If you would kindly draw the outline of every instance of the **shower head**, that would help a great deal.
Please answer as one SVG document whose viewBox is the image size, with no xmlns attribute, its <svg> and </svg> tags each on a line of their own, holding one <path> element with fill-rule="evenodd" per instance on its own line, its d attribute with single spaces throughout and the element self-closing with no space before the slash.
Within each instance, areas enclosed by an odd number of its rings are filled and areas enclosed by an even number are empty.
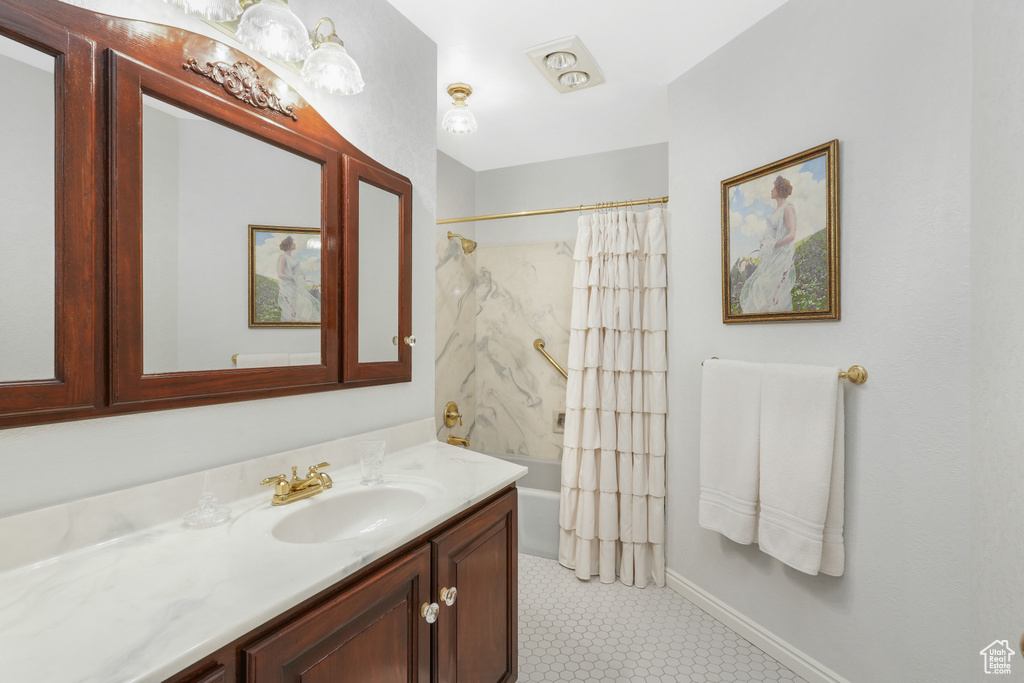
<svg viewBox="0 0 1024 683">
<path fill-rule="evenodd" d="M 463 252 L 467 255 L 473 252 L 477 248 L 477 243 L 458 234 L 455 234 L 450 231 L 447 233 L 448 239 L 456 238 L 460 238 Z"/>
</svg>

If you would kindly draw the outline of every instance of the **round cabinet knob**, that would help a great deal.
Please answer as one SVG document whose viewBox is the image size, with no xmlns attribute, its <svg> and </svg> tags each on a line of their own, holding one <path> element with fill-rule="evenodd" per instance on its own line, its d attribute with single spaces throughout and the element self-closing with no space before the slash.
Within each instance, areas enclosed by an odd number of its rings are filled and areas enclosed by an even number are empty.
<svg viewBox="0 0 1024 683">
<path fill-rule="evenodd" d="M 411 335 L 410 335 L 406 337 L 405 336 L 404 341 L 408 346 L 413 347 L 416 345 L 416 340 L 415 336 Z"/>
<path fill-rule="evenodd" d="M 455 603 L 457 595 L 457 589 L 454 587 L 448 588 L 442 587 L 440 591 L 440 600 L 444 602 L 447 606 L 451 606 Z"/>
<path fill-rule="evenodd" d="M 439 605 L 436 603 L 423 603 L 421 610 L 421 615 L 428 623 L 432 624 L 436 622 L 439 614 Z"/>
<path fill-rule="evenodd" d="M 394 346 L 398 346 L 399 342 L 399 338 L 398 336 L 394 336 L 392 340 L 392 342 Z"/>
</svg>

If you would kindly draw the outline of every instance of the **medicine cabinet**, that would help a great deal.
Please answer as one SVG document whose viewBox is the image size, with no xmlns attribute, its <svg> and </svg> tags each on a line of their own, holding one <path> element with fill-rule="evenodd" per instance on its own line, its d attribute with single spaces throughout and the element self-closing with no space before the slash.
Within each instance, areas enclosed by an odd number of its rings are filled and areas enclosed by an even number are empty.
<svg viewBox="0 0 1024 683">
<path fill-rule="evenodd" d="M 411 380 L 411 183 L 352 146 L 306 101 L 254 58 L 207 37 L 176 28 L 105 16 L 54 0 L 6 0 L 0 4 L 0 80 L 12 106 L 4 107 L 7 164 L 0 164 L 0 196 L 5 200 L 0 237 L 8 247 L 6 290 L 9 318 L 0 328 L 0 427 L 312 392 Z"/>
</svg>

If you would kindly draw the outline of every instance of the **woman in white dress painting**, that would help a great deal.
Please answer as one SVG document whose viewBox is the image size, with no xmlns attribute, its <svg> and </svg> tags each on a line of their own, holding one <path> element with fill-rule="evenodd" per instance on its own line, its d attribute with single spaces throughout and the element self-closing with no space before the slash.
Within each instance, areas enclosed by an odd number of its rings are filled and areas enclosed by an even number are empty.
<svg viewBox="0 0 1024 683">
<path fill-rule="evenodd" d="M 281 309 L 281 322 L 320 322 L 321 318 L 320 301 L 310 293 L 308 283 L 301 271 L 299 263 L 293 256 L 296 246 L 292 236 L 288 236 L 280 243 L 281 255 L 278 261 L 277 271 L 279 288 L 278 303 Z"/>
<path fill-rule="evenodd" d="M 793 310 L 792 291 L 795 281 L 794 263 L 795 253 L 796 221 L 795 209 L 787 199 L 792 193 L 792 184 L 780 175 L 775 179 L 771 195 L 777 204 L 773 214 L 767 218 L 767 230 L 760 244 L 758 265 L 743 285 L 739 300 L 741 313 L 761 313 Z"/>
</svg>

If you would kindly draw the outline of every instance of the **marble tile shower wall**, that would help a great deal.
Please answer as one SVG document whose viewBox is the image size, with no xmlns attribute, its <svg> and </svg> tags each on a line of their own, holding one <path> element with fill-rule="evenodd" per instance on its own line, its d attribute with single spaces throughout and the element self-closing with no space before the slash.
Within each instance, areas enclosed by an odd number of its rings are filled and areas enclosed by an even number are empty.
<svg viewBox="0 0 1024 683">
<path fill-rule="evenodd" d="M 445 441 L 449 433 L 464 437 L 472 432 L 475 416 L 475 310 L 476 252 L 464 255 L 458 242 L 447 238 L 447 226 L 439 226 L 437 235 L 436 294 L 435 424 L 439 440 Z M 448 431 L 442 421 L 443 407 L 450 401 L 456 401 L 463 415 L 463 426 Z M 468 237 L 472 237 L 469 231 L 463 231 Z"/>
<path fill-rule="evenodd" d="M 572 299 L 573 245 L 570 241 L 538 244 L 498 246 L 477 249 L 476 296 L 475 422 L 473 432 L 473 449 L 492 454 L 514 454 L 558 460 L 562 451 L 562 434 L 554 432 L 554 413 L 565 410 L 565 379 L 533 347 L 534 339 L 544 338 L 548 352 L 564 367 L 568 353 L 569 325 Z"/>
</svg>

